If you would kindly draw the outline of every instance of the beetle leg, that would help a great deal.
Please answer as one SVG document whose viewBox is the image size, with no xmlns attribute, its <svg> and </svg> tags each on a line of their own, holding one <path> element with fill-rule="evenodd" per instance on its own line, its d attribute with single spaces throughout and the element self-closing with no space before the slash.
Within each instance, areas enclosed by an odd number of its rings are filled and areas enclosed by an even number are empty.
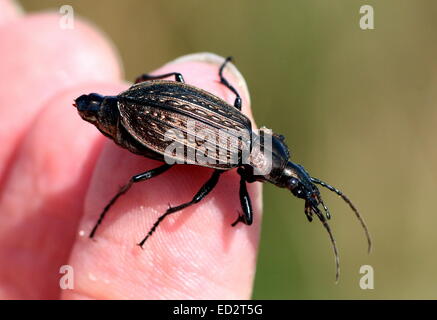
<svg viewBox="0 0 437 320">
<path fill-rule="evenodd" d="M 236 221 L 231 224 L 232 228 L 240 222 L 242 222 L 247 225 L 251 225 L 253 221 L 253 212 L 251 204 L 251 202 L 247 189 L 246 184 L 246 180 L 242 173 L 238 172 L 240 173 L 240 187 L 239 194 L 241 206 L 243 211 L 243 215 L 239 215 Z"/>
<path fill-rule="evenodd" d="M 161 75 L 155 75 L 143 74 L 135 79 L 135 84 L 150 80 L 154 80 L 166 78 L 172 76 L 176 77 L 175 78 L 175 81 L 184 83 L 185 82 L 183 77 L 181 73 L 174 72 L 170 72 L 172 73 L 169 73 Z"/>
<path fill-rule="evenodd" d="M 219 70 L 219 72 L 220 82 L 233 92 L 236 96 L 236 98 L 234 102 L 234 106 L 239 110 L 241 110 L 242 106 L 242 101 L 240 96 L 238 92 L 227 80 L 223 75 L 223 71 L 227 63 L 232 60 L 232 57 L 227 57 L 224 62 L 221 66 Z"/>
<path fill-rule="evenodd" d="M 89 236 L 92 239 L 98 227 L 101 223 L 106 214 L 110 208 L 120 196 L 126 193 L 134 183 L 135 183 L 147 180 L 157 176 L 163 173 L 173 166 L 165 163 L 164 165 L 137 175 L 133 176 L 129 181 L 129 182 L 122 187 L 115 196 L 111 199 L 102 212 L 98 220 L 92 230 Z"/>
<path fill-rule="evenodd" d="M 149 231 L 145 238 L 138 244 L 141 248 L 146 241 L 153 233 L 161 222 L 169 215 L 184 209 L 199 202 L 212 191 L 217 184 L 221 173 L 224 171 L 219 170 L 215 170 L 212 175 L 196 194 L 192 199 L 192 200 L 186 203 L 173 207 L 169 207 L 165 213 L 160 216 Z"/>
</svg>

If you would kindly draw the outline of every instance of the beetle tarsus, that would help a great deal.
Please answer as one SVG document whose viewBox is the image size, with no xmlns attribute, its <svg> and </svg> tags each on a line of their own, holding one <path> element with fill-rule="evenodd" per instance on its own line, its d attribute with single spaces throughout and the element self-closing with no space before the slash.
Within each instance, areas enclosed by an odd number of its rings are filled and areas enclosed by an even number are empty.
<svg viewBox="0 0 437 320">
<path fill-rule="evenodd" d="M 242 100 L 238 92 L 227 80 L 223 75 L 223 71 L 226 65 L 229 61 L 232 61 L 232 57 L 227 57 L 221 66 L 219 70 L 219 72 L 220 82 L 233 92 L 236 96 L 234 103 L 234 107 L 235 107 L 239 110 L 241 110 L 242 106 Z"/>
<path fill-rule="evenodd" d="M 214 189 L 218 182 L 220 175 L 224 171 L 219 170 L 215 170 L 212 175 L 196 194 L 191 201 L 174 207 L 169 207 L 165 213 L 160 216 L 149 231 L 145 238 L 138 244 L 142 247 L 147 240 L 154 232 L 160 223 L 169 215 L 184 209 L 201 201 L 205 197 Z"/>
<path fill-rule="evenodd" d="M 140 83 L 145 81 L 162 79 L 165 78 L 172 76 L 173 76 L 175 77 L 175 81 L 184 83 L 185 82 L 183 77 L 181 73 L 176 72 L 172 72 L 170 73 L 159 75 L 155 75 L 143 74 L 136 78 L 135 83 L 135 84 Z"/>
<path fill-rule="evenodd" d="M 241 222 L 242 222 L 247 225 L 251 225 L 253 222 L 253 211 L 251 203 L 251 201 L 247 188 L 246 184 L 245 171 L 241 169 L 237 171 L 240 175 L 240 184 L 239 195 L 241 207 L 243 211 L 243 215 L 241 215 Z"/>
<path fill-rule="evenodd" d="M 144 250 L 143 245 L 140 243 L 138 243 L 137 246 L 138 246 L 143 250 Z"/>
<path fill-rule="evenodd" d="M 243 222 L 242 216 L 239 214 L 236 220 L 232 223 L 231 222 L 231 227 L 235 227 L 239 222 Z"/>
<path fill-rule="evenodd" d="M 99 226 L 104 218 L 106 214 L 119 197 L 127 192 L 133 184 L 138 182 L 147 180 L 157 176 L 166 171 L 173 165 L 165 164 L 164 165 L 134 176 L 130 179 L 128 183 L 121 187 L 117 194 L 111 199 L 104 209 L 100 215 L 98 220 L 94 226 L 89 236 L 91 238 L 93 238 Z"/>
</svg>

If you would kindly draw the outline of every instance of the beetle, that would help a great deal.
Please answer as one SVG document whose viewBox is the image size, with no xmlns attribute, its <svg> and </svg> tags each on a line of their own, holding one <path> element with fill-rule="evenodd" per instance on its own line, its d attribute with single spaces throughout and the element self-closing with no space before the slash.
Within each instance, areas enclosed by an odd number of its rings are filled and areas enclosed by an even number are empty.
<svg viewBox="0 0 437 320">
<path fill-rule="evenodd" d="M 96 93 L 84 94 L 74 100 L 74 105 L 82 119 L 95 125 L 100 132 L 110 138 L 117 144 L 133 153 L 163 162 L 161 166 L 133 176 L 114 196 L 103 209 L 89 236 L 93 238 L 105 215 L 118 198 L 129 190 L 133 184 L 159 176 L 175 165 L 174 161 L 181 161 L 190 151 L 195 152 L 200 149 L 198 141 L 186 138 L 191 134 L 186 124 L 190 121 L 194 122 L 194 134 L 201 129 L 208 130 L 214 138 L 220 129 L 229 129 L 238 130 L 243 133 L 237 144 L 221 143 L 218 147 L 225 150 L 226 159 L 234 158 L 235 162 L 203 161 L 194 158 L 190 164 L 214 169 L 211 176 L 194 196 L 191 201 L 169 208 L 159 217 L 138 245 L 142 247 L 158 226 L 166 217 L 199 202 L 209 194 L 217 184 L 222 173 L 235 168 L 240 176 L 239 196 L 242 212 L 232 224 L 233 227 L 240 222 L 250 226 L 253 221 L 253 212 L 246 184 L 257 181 L 271 183 L 276 186 L 288 189 L 296 197 L 304 200 L 304 212 L 307 218 L 311 222 L 315 214 L 328 232 L 334 250 L 337 281 L 339 276 L 339 259 L 335 240 L 327 220 L 331 218 L 329 210 L 323 201 L 317 185 L 324 187 L 340 196 L 350 207 L 360 222 L 366 234 L 369 253 L 371 248 L 371 239 L 367 227 L 358 210 L 349 199 L 338 189 L 310 175 L 302 166 L 291 161 L 289 151 L 283 136 L 269 132 L 262 127 L 257 134 L 252 129 L 251 121 L 241 112 L 242 100 L 238 92 L 223 75 L 223 70 L 232 57 L 227 57 L 218 70 L 219 81 L 236 95 L 233 105 L 206 91 L 186 83 L 181 73 L 175 72 L 159 75 L 142 74 L 129 89 L 115 96 L 103 96 Z M 169 144 L 178 141 L 185 149 L 184 154 L 168 153 Z M 183 135 L 176 135 L 171 139 L 166 139 L 166 133 L 175 128 Z M 271 170 L 262 174 L 256 173 L 266 162 Z M 219 152 L 210 152 L 208 160 L 218 160 Z M 270 155 L 269 159 L 258 149 L 254 154 L 254 146 L 258 146 Z M 174 81 L 164 79 L 174 76 Z M 323 208 L 323 214 L 319 207 Z"/>
</svg>

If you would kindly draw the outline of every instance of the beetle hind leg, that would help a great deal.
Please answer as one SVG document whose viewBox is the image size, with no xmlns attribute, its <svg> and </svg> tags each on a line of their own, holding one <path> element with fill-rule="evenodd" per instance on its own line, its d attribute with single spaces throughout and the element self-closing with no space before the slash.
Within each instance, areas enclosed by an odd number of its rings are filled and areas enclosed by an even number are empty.
<svg viewBox="0 0 437 320">
<path fill-rule="evenodd" d="M 219 72 L 220 82 L 235 94 L 236 96 L 234 103 L 234 106 L 239 110 L 241 110 L 242 106 L 242 100 L 238 92 L 227 80 L 223 75 L 223 71 L 227 63 L 231 61 L 232 59 L 232 57 L 227 57 L 221 66 L 219 70 Z"/>
<path fill-rule="evenodd" d="M 184 209 L 201 201 L 205 197 L 214 189 L 218 182 L 220 175 L 224 171 L 215 170 L 211 177 L 207 181 L 190 201 L 175 207 L 169 207 L 165 213 L 160 216 L 149 231 L 145 238 L 138 244 L 141 248 L 147 240 L 154 232 L 161 222 L 169 215 Z"/>
<path fill-rule="evenodd" d="M 104 209 L 100 215 L 89 236 L 91 238 L 93 238 L 99 226 L 103 220 L 106 214 L 119 197 L 127 192 L 133 184 L 139 182 L 147 180 L 157 176 L 163 173 L 169 169 L 173 165 L 165 164 L 164 165 L 137 175 L 133 176 L 118 192 L 109 202 Z"/>
<path fill-rule="evenodd" d="M 135 83 L 135 84 L 140 83 L 145 81 L 162 79 L 173 76 L 175 77 L 175 81 L 185 83 L 184 79 L 181 73 L 176 72 L 172 72 L 170 73 L 159 75 L 155 75 L 143 74 L 136 78 Z"/>
</svg>

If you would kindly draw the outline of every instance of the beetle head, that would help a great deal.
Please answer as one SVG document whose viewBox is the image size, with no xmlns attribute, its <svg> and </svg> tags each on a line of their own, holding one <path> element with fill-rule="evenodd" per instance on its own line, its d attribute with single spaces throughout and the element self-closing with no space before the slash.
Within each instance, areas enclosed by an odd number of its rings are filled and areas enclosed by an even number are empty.
<svg viewBox="0 0 437 320">
<path fill-rule="evenodd" d="M 286 181 L 285 185 L 291 192 L 295 196 L 305 200 L 304 212 L 307 218 L 311 222 L 313 219 L 313 213 L 317 216 L 327 231 L 329 235 L 333 248 L 336 266 L 336 279 L 338 282 L 339 274 L 339 260 L 337 246 L 330 227 L 327 221 L 330 217 L 329 209 L 327 207 L 323 202 L 320 192 L 316 185 L 314 184 L 314 180 L 302 166 L 289 161 L 286 166 L 283 174 L 287 180 Z M 319 208 L 320 204 L 324 209 L 326 217 Z"/>
<path fill-rule="evenodd" d="M 117 106 L 117 98 L 112 96 L 103 96 L 96 93 L 91 93 L 87 95 L 82 95 L 75 100 L 74 106 L 77 108 L 78 112 L 83 119 L 93 124 L 104 134 L 111 137 L 116 137 L 117 123 L 119 118 L 119 114 Z"/>
<path fill-rule="evenodd" d="M 85 120 L 93 123 L 97 121 L 98 114 L 101 108 L 102 103 L 104 99 L 104 97 L 96 93 L 92 93 L 87 95 L 82 95 L 76 99 L 74 105 L 77 109 L 82 118 Z"/>
<path fill-rule="evenodd" d="M 329 220 L 330 214 L 328 209 L 323 202 L 320 192 L 316 185 L 312 181 L 311 177 L 302 166 L 289 161 L 284 172 L 287 180 L 286 187 L 291 191 L 293 195 L 297 197 L 305 200 L 305 213 L 309 221 L 312 221 L 312 217 L 313 213 L 316 214 L 321 212 L 318 208 L 321 204 L 325 211 L 326 216 Z"/>
</svg>

